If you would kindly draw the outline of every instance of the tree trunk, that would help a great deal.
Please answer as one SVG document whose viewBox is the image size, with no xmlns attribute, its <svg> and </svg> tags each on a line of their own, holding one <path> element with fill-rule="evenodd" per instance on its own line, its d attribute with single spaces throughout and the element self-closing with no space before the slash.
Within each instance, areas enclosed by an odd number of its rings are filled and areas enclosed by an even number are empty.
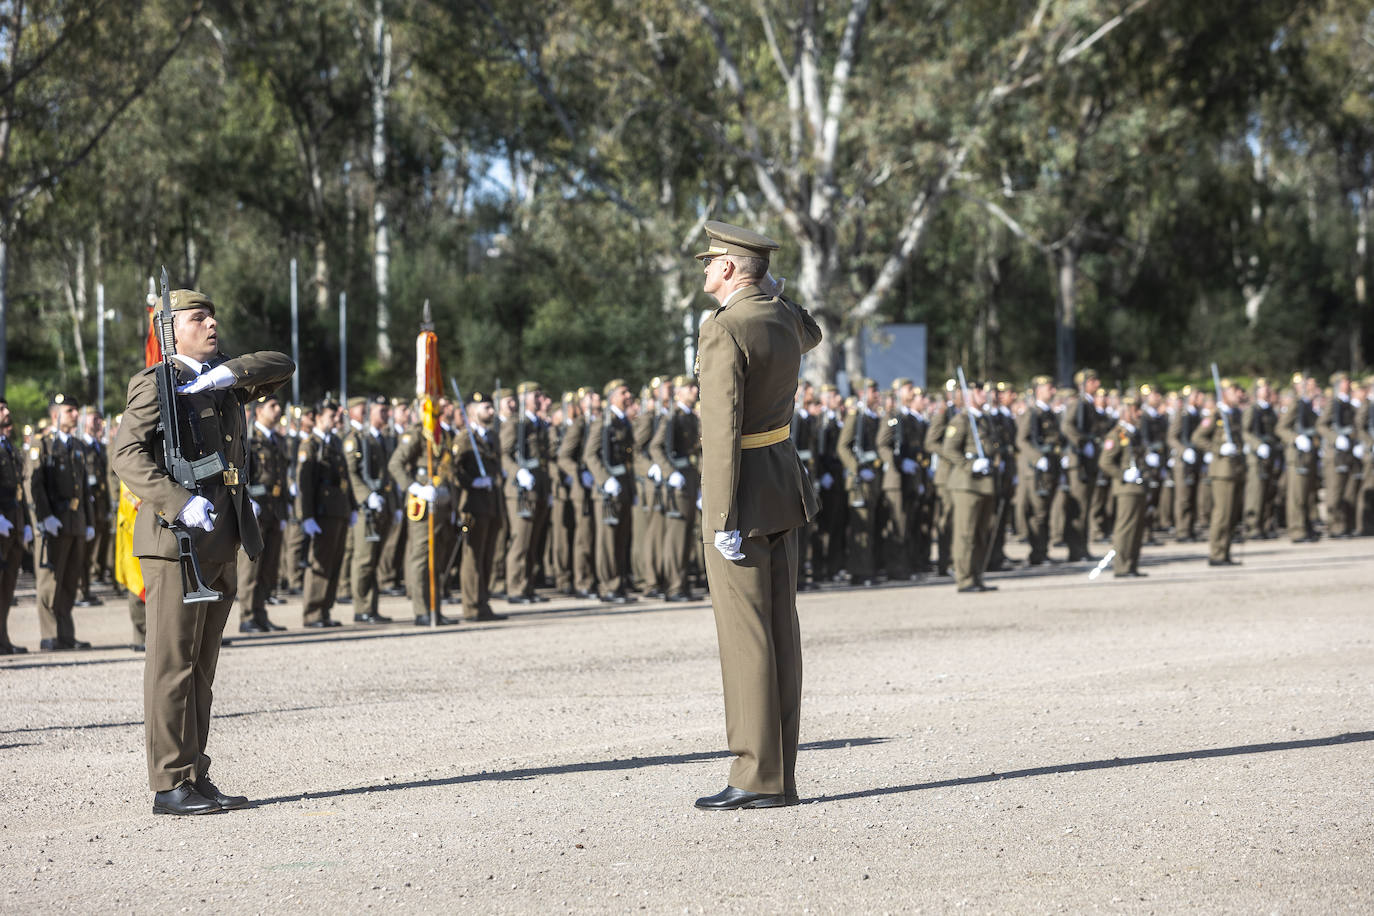
<svg viewBox="0 0 1374 916">
<path fill-rule="evenodd" d="M 1374 200 L 1374 188 L 1362 188 L 1357 196 L 1357 235 L 1354 266 L 1355 270 L 1354 286 L 1356 307 L 1353 312 L 1350 333 L 1349 353 L 1350 357 L 1349 369 L 1352 373 L 1360 371 L 1365 365 L 1362 336 L 1363 328 L 1363 318 L 1367 311 L 1368 299 L 1366 274 L 1367 268 L 1369 213 Z"/>
<path fill-rule="evenodd" d="M 373 49 L 376 57 L 372 71 L 372 140 L 371 157 L 373 184 L 374 275 L 376 305 L 376 341 L 378 362 L 383 367 L 390 367 L 393 356 L 390 335 L 389 270 L 389 218 L 383 188 L 386 175 L 387 149 L 385 139 L 386 105 L 391 83 L 391 35 L 386 25 L 382 0 L 374 0 L 373 23 Z"/>
<path fill-rule="evenodd" d="M 1056 280 L 1056 304 L 1055 315 L 1056 337 L 1056 372 L 1058 385 L 1068 385 L 1072 383 L 1076 356 L 1075 352 L 1077 312 L 1077 242 L 1070 240 L 1052 254 Z"/>
<path fill-rule="evenodd" d="M 7 292 L 8 270 L 8 226 L 7 221 L 0 221 L 0 391 L 6 390 L 7 378 L 7 319 L 8 301 Z"/>
<path fill-rule="evenodd" d="M 73 341 L 81 379 L 81 388 L 83 400 L 89 402 L 94 393 L 91 389 L 91 375 L 85 352 L 82 331 L 86 308 L 85 279 L 85 251 L 84 242 L 78 241 L 72 250 L 74 265 L 72 281 L 62 286 L 72 325 Z"/>
</svg>

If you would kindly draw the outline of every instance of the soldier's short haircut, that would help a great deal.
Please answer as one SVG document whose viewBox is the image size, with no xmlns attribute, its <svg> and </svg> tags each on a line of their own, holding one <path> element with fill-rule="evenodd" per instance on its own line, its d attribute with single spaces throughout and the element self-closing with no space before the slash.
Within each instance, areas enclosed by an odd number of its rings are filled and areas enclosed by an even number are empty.
<svg viewBox="0 0 1374 916">
<path fill-rule="evenodd" d="M 736 255 L 730 255 L 739 274 L 746 279 L 760 279 L 767 274 L 769 267 L 769 260 L 765 258 Z"/>
</svg>

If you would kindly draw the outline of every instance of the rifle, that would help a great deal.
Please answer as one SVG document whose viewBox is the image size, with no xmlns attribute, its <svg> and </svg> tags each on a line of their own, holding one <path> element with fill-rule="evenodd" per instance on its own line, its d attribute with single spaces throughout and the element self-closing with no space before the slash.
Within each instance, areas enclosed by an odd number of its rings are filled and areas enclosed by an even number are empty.
<svg viewBox="0 0 1374 916">
<path fill-rule="evenodd" d="M 382 493 L 382 481 L 380 477 L 375 478 L 370 475 L 369 470 L 371 455 L 371 447 L 370 443 L 371 433 L 368 428 L 364 428 L 356 433 L 362 455 L 362 465 L 360 469 L 360 476 L 371 492 Z M 375 526 L 374 511 L 364 503 L 362 507 L 364 526 L 364 541 L 374 543 L 382 540 Z"/>
<path fill-rule="evenodd" d="M 1219 373 L 1217 365 L 1214 361 L 1211 366 L 1217 409 L 1222 418 L 1224 433 L 1227 442 L 1232 442 L 1232 432 L 1230 424 L 1229 409 L 1225 404 L 1223 398 Z"/>
<path fill-rule="evenodd" d="M 175 341 L 167 271 L 163 266 L 161 273 L 162 310 L 153 316 L 164 360 L 154 370 L 159 400 L 160 422 L 163 433 L 164 464 L 168 473 L 179 485 L 196 495 L 201 495 L 201 481 L 220 475 L 228 476 L 229 468 L 219 450 L 194 461 L 186 458 L 182 447 L 174 367 Z M 178 548 L 178 560 L 182 580 L 183 602 L 187 604 L 221 601 L 222 594 L 206 587 L 190 530 L 177 522 L 169 522 L 159 516 L 157 522 L 174 533 Z"/>
</svg>

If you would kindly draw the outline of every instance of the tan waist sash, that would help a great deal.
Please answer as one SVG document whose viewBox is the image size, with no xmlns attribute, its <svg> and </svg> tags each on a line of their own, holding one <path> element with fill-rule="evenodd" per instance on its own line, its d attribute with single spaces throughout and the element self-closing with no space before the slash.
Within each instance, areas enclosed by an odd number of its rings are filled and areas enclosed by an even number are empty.
<svg viewBox="0 0 1374 916">
<path fill-rule="evenodd" d="M 787 440 L 790 436 L 790 425 L 768 431 L 741 435 L 741 449 L 751 449 L 767 447 Z"/>
</svg>

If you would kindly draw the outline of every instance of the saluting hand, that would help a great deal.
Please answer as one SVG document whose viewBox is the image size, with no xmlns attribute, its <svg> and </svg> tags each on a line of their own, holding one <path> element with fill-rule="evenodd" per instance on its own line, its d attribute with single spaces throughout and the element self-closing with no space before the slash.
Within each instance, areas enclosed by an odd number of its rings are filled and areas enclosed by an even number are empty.
<svg viewBox="0 0 1374 916">
<path fill-rule="evenodd" d="M 235 381 L 234 372 L 226 365 L 222 364 L 202 373 L 190 382 L 177 388 L 178 393 L 193 393 L 230 387 Z"/>
</svg>

